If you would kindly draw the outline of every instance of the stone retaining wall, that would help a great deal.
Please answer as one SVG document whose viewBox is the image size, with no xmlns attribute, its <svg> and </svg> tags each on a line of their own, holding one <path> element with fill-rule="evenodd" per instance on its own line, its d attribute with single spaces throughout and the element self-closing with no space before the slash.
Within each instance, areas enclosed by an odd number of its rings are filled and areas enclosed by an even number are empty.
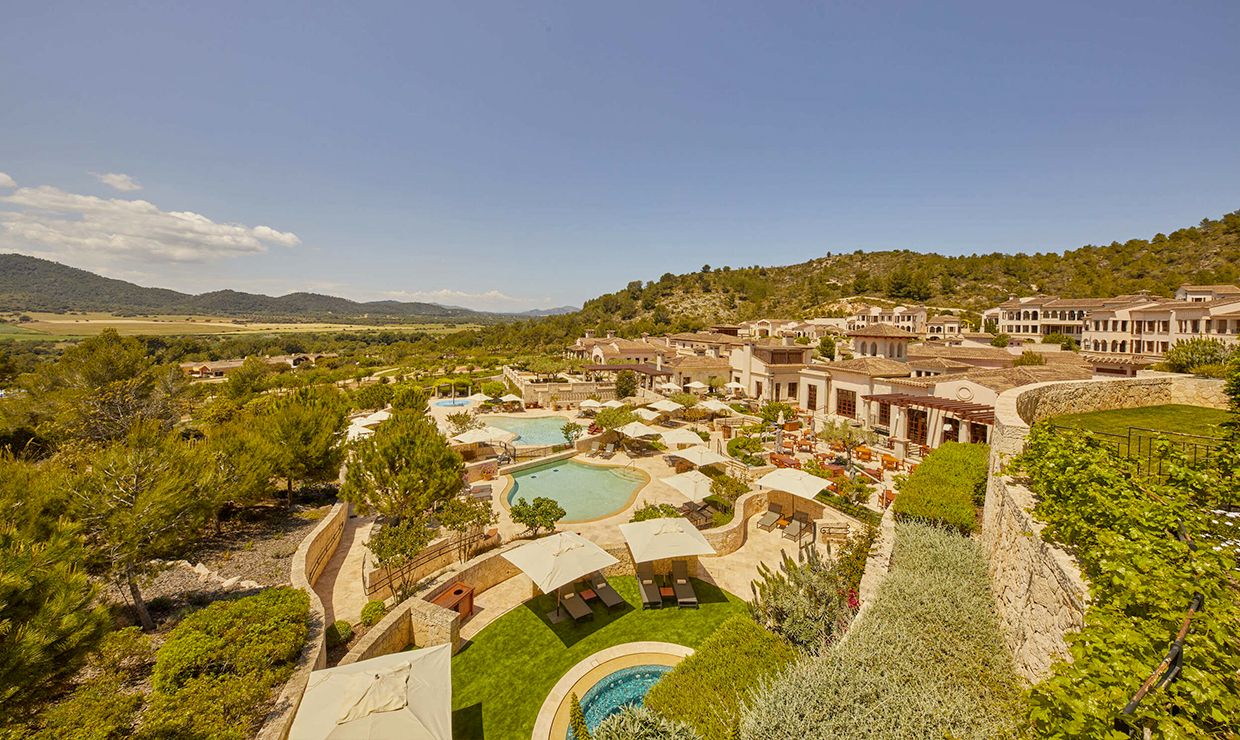
<svg viewBox="0 0 1240 740">
<path fill-rule="evenodd" d="M 1227 406 L 1221 381 L 1171 374 L 1153 373 L 1132 378 L 1043 383 L 1012 389 L 1001 394 L 995 404 L 995 423 L 991 440 L 992 453 L 983 520 L 982 540 L 988 554 L 992 587 L 1002 625 L 1019 673 L 1032 682 L 1046 676 L 1054 659 L 1067 654 L 1066 634 L 1080 629 L 1089 600 L 1089 590 L 1072 555 L 1042 539 L 1043 524 L 1033 517 L 1034 495 L 1023 483 L 1001 473 L 1008 460 L 1022 450 L 1031 424 L 1060 414 L 1170 404 L 1187 404 L 1221 408 Z"/>
<path fill-rule="evenodd" d="M 257 736 L 258 740 L 283 740 L 287 737 L 311 672 L 326 666 L 327 653 L 324 635 L 325 608 L 313 587 L 337 548 L 348 517 L 348 503 L 337 503 L 302 542 L 292 557 L 290 578 L 293 587 L 303 589 L 310 597 L 310 624 L 306 642 L 293 673 L 284 686 L 278 699 Z"/>
</svg>

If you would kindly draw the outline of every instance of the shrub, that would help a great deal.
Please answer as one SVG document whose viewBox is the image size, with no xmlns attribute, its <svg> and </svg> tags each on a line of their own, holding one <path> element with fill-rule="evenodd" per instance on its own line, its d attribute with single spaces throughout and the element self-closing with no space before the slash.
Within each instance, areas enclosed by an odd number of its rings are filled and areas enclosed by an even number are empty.
<svg viewBox="0 0 1240 740">
<path fill-rule="evenodd" d="M 593 740 L 702 740 L 701 736 L 686 723 L 667 719 L 643 706 L 638 705 L 625 707 L 602 721 L 592 735 Z"/>
<path fill-rule="evenodd" d="M 825 490 L 816 496 L 817 500 L 866 524 L 877 527 L 881 520 L 881 515 L 866 507 L 855 504 L 840 496 Z"/>
<path fill-rule="evenodd" d="M 1076 339 L 1068 335 L 1061 333 L 1052 333 L 1042 337 L 1041 342 L 1045 344 L 1059 344 L 1063 350 L 1075 351 L 1079 350 L 1079 344 Z"/>
<path fill-rule="evenodd" d="M 154 685 L 158 691 L 173 692 L 193 677 L 259 673 L 291 664 L 302 649 L 308 630 L 308 597 L 303 591 L 290 588 L 271 588 L 249 597 L 215 603 L 190 615 L 172 630 L 156 658 Z"/>
<path fill-rule="evenodd" d="M 992 338 L 991 345 L 995 347 L 1004 348 L 1008 347 L 1011 341 L 1010 335 L 1004 333 L 1000 333 Z"/>
<path fill-rule="evenodd" d="M 131 727 L 142 704 L 142 694 L 125 690 L 122 675 L 109 672 L 100 675 L 78 687 L 68 698 L 52 706 L 40 718 L 41 730 L 32 736 L 37 740 L 112 740 L 129 736 Z"/>
<path fill-rule="evenodd" d="M 386 613 L 386 607 L 383 601 L 379 600 L 370 600 L 363 608 L 360 616 L 360 620 L 363 625 L 370 627 L 380 622 Z"/>
<path fill-rule="evenodd" d="M 1046 364 L 1046 359 L 1041 353 L 1030 350 L 1026 350 L 1018 357 L 1013 362 L 1013 366 L 1040 366 Z"/>
<path fill-rule="evenodd" d="M 749 466 L 758 466 L 766 463 L 759 455 L 763 450 L 762 444 L 757 438 L 740 436 L 729 440 L 727 447 L 728 454 L 734 458 Z"/>
<path fill-rule="evenodd" d="M 781 635 L 792 643 L 815 654 L 823 650 L 843 633 L 857 609 L 857 591 L 869 550 L 877 535 L 877 529 L 868 528 L 861 533 L 849 537 L 834 561 L 823 561 L 812 548 L 803 562 L 796 562 L 785 552 L 778 571 L 773 571 L 764 563 L 759 563 L 759 578 L 752 583 L 753 598 L 750 605 L 751 614 L 757 623 Z"/>
<path fill-rule="evenodd" d="M 1240 733 L 1240 655 L 1235 640 L 1240 631 L 1240 608 L 1235 589 L 1236 550 L 1219 543 L 1236 536 L 1212 511 L 1234 501 L 1239 439 L 1233 436 L 1220 448 L 1218 465 L 1190 465 L 1165 442 L 1155 446 L 1170 474 L 1166 481 L 1133 479 L 1128 464 L 1094 441 L 1073 435 L 1057 435 L 1041 424 L 1029 436 L 1023 453 L 1013 461 L 1013 470 L 1025 474 L 1036 497 L 1035 516 L 1047 523 L 1042 536 L 1071 550 L 1091 587 L 1082 630 L 1069 636 L 1071 661 L 1056 661 L 1049 676 L 1031 690 L 1030 716 L 1036 734 L 1046 737 L 1127 737 L 1118 713 L 1165 654 L 1182 621 L 1194 591 L 1206 598 L 1186 637 L 1181 673 L 1169 684 L 1151 691 L 1124 721 L 1140 735 L 1181 738 L 1232 737 Z"/>
<path fill-rule="evenodd" d="M 1187 340 L 1179 340 L 1164 353 L 1162 365 L 1172 372 L 1191 372 L 1195 368 L 1207 365 L 1218 365 L 1227 363 L 1233 351 L 1221 340 L 1210 338 L 1196 338 Z"/>
<path fill-rule="evenodd" d="M 337 620 L 326 629 L 325 636 L 326 643 L 329 648 L 348 643 L 353 638 L 353 630 L 351 624 L 345 620 Z"/>
<path fill-rule="evenodd" d="M 851 626 L 847 636 L 816 658 L 798 664 L 765 685 L 743 711 L 740 736 L 746 740 L 789 737 L 791 727 L 797 737 L 860 740 L 867 738 L 956 738 L 960 740 L 987 740 L 1015 735 L 1023 719 L 1022 682 L 1016 675 L 996 615 L 983 552 L 976 542 L 947 530 L 914 523 L 898 523 L 892 569 L 864 613 Z"/>
<path fill-rule="evenodd" d="M 918 520 L 950 527 L 968 535 L 977 530 L 976 507 L 984 501 L 989 457 L 988 445 L 947 442 L 932 452 L 907 478 L 897 480 L 898 495 L 893 505 L 898 519 L 905 520 Z"/>
<path fill-rule="evenodd" d="M 729 738 L 739 719 L 741 705 L 755 686 L 765 679 L 776 674 L 796 659 L 798 653 L 786 640 L 760 626 L 744 615 L 737 615 L 727 620 L 690 655 L 655 684 L 645 698 L 645 705 L 658 714 L 684 722 L 706 738 Z"/>
<path fill-rule="evenodd" d="M 190 679 L 176 692 L 156 692 L 137 736 L 138 740 L 246 740 L 254 735 L 254 726 L 261 717 L 257 711 L 268 698 L 271 688 L 284 680 L 269 672 L 247 675 L 203 676 Z"/>
<path fill-rule="evenodd" d="M 637 522 L 661 518 L 675 518 L 683 515 L 675 506 L 668 504 L 646 504 L 634 511 L 630 522 Z"/>
</svg>

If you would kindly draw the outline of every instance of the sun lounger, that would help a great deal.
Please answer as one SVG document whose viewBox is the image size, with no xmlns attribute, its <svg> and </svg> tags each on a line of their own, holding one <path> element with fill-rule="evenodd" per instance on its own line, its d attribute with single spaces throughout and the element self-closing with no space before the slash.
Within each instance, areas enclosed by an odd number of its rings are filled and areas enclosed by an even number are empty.
<svg viewBox="0 0 1240 740">
<path fill-rule="evenodd" d="M 642 597 L 643 608 L 660 608 L 662 604 L 662 597 L 660 593 L 659 586 L 654 574 L 652 566 L 648 563 L 641 563 L 636 566 L 636 573 Z"/>
<path fill-rule="evenodd" d="M 615 454 L 615 445 L 611 443 L 606 445 L 604 451 L 599 455 L 605 459 L 611 459 Z"/>
<path fill-rule="evenodd" d="M 772 530 L 783 515 L 782 505 L 772 503 L 768 506 L 768 510 L 762 516 L 757 523 L 757 527 L 764 531 L 768 531 Z"/>
<path fill-rule="evenodd" d="M 614 589 L 607 580 L 600 572 L 597 571 L 589 576 L 588 581 L 591 585 L 593 590 L 605 606 L 610 609 L 624 606 L 625 602 Z"/>
<path fill-rule="evenodd" d="M 689 580 L 686 561 L 676 559 L 672 564 L 672 575 L 673 587 L 678 605 L 682 607 L 698 607 L 698 601 L 694 590 Z"/>
<path fill-rule="evenodd" d="M 560 593 L 560 603 L 563 609 L 577 622 L 585 621 L 593 619 L 593 611 L 575 591 L 570 586 L 562 589 Z"/>
<path fill-rule="evenodd" d="M 799 542 L 803 535 L 809 528 L 808 515 L 802 512 L 798 512 L 784 529 L 783 534 L 783 538 L 795 540 Z"/>
</svg>

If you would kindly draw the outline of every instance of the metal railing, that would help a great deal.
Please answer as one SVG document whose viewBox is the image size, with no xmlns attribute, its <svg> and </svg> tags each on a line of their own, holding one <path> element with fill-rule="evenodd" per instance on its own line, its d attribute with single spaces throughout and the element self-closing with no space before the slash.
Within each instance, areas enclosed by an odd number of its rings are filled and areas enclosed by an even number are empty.
<svg viewBox="0 0 1240 740">
<path fill-rule="evenodd" d="M 1189 465 L 1196 467 L 1212 464 L 1225 440 L 1220 437 L 1168 431 L 1142 427 L 1128 427 L 1126 434 L 1096 431 L 1073 427 L 1055 425 L 1051 428 L 1057 433 L 1078 434 L 1089 434 L 1101 445 L 1114 451 L 1117 457 L 1133 462 L 1138 475 L 1152 479 L 1165 479 L 1169 473 L 1167 456 L 1159 450 L 1159 442 L 1166 442 L 1183 456 Z"/>
</svg>

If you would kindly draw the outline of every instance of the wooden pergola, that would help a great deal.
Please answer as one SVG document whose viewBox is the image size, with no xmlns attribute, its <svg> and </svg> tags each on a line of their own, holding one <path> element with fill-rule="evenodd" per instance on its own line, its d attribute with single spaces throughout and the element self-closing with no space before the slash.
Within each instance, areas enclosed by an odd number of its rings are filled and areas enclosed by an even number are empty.
<svg viewBox="0 0 1240 740">
<path fill-rule="evenodd" d="M 923 396 L 899 393 L 862 395 L 861 399 L 903 407 L 916 407 L 926 409 L 939 410 L 952 415 L 963 421 L 981 424 L 992 425 L 994 421 L 994 408 L 990 405 L 929 396 Z"/>
</svg>

